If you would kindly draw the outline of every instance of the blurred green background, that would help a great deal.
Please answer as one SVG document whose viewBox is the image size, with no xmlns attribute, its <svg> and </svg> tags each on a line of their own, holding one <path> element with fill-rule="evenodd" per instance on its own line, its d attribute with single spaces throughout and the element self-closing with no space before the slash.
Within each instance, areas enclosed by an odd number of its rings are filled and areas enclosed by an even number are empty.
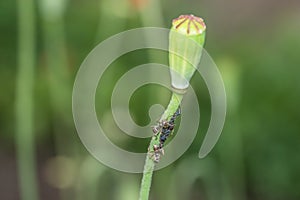
<svg viewBox="0 0 300 200">
<path fill-rule="evenodd" d="M 200 75 L 196 74 L 191 83 L 197 92 L 201 110 L 201 122 L 197 137 L 186 153 L 172 165 L 155 173 L 151 193 L 151 199 L 189 200 L 300 200 L 300 80 L 300 1 L 259 0 L 247 1 L 230 0 L 226 1 L 166 0 L 162 1 L 156 0 L 30 0 L 4 1 L 0 1 L 0 175 L 0 200 L 7 200 L 54 200 L 84 199 L 93 200 L 133 200 L 138 198 L 141 174 L 126 174 L 110 169 L 96 161 L 87 151 L 80 141 L 74 126 L 71 109 L 72 87 L 76 73 L 87 54 L 100 42 L 116 33 L 137 27 L 152 26 L 170 28 L 172 19 L 182 14 L 192 13 L 205 19 L 207 26 L 206 48 L 217 64 L 224 79 L 228 100 L 228 112 L 223 134 L 212 153 L 203 160 L 198 159 L 198 150 L 208 127 L 210 116 L 210 103 L 208 91 Z M 116 129 L 114 133 L 108 136 L 112 141 L 125 149 L 137 152 L 146 152 L 149 139 L 135 139 L 125 136 L 116 126 L 111 115 L 110 96 L 115 83 L 126 71 L 137 65 L 150 62 L 157 62 L 167 64 L 167 53 L 153 50 L 139 50 L 127 54 L 119 58 L 105 73 L 99 83 L 102 93 L 97 94 L 96 103 L 99 120 L 104 127 Z M 148 109 L 154 102 L 166 106 L 171 92 L 157 86 L 143 86 L 133 96 L 130 103 L 131 113 L 137 124 L 144 125 L 149 122 Z"/>
</svg>

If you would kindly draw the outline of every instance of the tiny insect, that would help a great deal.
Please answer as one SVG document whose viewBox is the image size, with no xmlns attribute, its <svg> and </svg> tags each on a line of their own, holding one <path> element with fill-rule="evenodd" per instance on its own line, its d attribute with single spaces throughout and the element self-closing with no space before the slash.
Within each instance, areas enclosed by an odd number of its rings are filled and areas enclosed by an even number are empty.
<svg viewBox="0 0 300 200">
<path fill-rule="evenodd" d="M 164 153 L 163 147 L 165 142 L 169 136 L 173 132 L 175 125 L 175 121 L 178 116 L 181 115 L 181 111 L 179 106 L 178 108 L 174 114 L 171 117 L 169 121 L 164 120 L 158 121 L 158 124 L 152 127 L 152 130 L 155 136 L 156 136 L 160 133 L 161 133 L 159 137 L 159 145 L 154 145 L 153 147 L 153 151 L 148 153 L 150 154 L 149 155 L 154 162 L 158 163 L 160 159 L 161 156 L 165 154 Z"/>
<path fill-rule="evenodd" d="M 181 110 L 180 105 L 174 114 L 176 117 L 180 115 L 181 115 Z"/>
<path fill-rule="evenodd" d="M 150 158 L 151 159 L 156 163 L 158 163 L 160 161 L 160 157 L 161 155 L 157 152 L 150 152 L 152 153 L 148 153 Z"/>
<path fill-rule="evenodd" d="M 150 157 L 154 162 L 158 163 L 160 160 L 161 155 L 164 155 L 164 151 L 162 147 L 159 145 L 155 145 L 154 144 L 153 149 L 152 153 L 151 151 L 149 155 Z"/>
<path fill-rule="evenodd" d="M 160 144 L 158 145 L 154 145 L 153 148 L 154 152 L 157 152 L 162 154 L 163 155 L 164 155 L 164 151 Z"/>
<path fill-rule="evenodd" d="M 152 126 L 152 132 L 155 134 L 153 135 L 157 135 L 161 130 L 161 127 L 158 125 L 154 125 L 156 126 Z"/>
</svg>

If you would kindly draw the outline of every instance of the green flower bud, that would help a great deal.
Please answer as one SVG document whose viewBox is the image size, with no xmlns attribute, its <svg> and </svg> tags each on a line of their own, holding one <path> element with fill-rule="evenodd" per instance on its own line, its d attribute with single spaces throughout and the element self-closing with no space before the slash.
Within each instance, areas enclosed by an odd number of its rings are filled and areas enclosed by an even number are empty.
<svg viewBox="0 0 300 200">
<path fill-rule="evenodd" d="M 172 23 L 172 27 L 169 36 L 169 57 L 170 69 L 172 84 L 172 88 L 179 90 L 185 90 L 189 86 L 189 82 L 195 71 L 197 66 L 200 62 L 201 54 L 205 39 L 205 34 L 206 26 L 202 18 L 197 17 L 192 15 L 182 15 L 178 18 L 174 19 Z"/>
</svg>

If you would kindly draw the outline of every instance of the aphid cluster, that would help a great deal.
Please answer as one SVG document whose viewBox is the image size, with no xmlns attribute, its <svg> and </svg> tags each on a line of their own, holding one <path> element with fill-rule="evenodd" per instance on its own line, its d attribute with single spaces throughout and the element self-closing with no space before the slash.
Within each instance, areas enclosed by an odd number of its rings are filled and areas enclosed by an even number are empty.
<svg viewBox="0 0 300 200">
<path fill-rule="evenodd" d="M 152 157 L 155 162 L 159 162 L 160 158 L 160 156 L 164 154 L 163 146 L 168 137 L 172 132 L 174 130 L 175 122 L 176 119 L 181 113 L 180 107 L 178 107 L 178 108 L 174 114 L 172 116 L 169 121 L 163 120 L 158 122 L 158 124 L 152 128 L 154 135 L 157 136 L 159 135 L 159 144 L 153 146 L 153 153 L 151 157 Z"/>
</svg>

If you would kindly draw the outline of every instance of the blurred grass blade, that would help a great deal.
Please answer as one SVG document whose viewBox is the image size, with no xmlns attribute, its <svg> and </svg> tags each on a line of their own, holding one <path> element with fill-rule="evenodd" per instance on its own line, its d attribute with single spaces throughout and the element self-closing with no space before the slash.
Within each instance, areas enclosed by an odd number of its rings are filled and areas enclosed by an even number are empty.
<svg viewBox="0 0 300 200">
<path fill-rule="evenodd" d="M 150 0 L 152 1 L 144 0 L 138 0 L 134 1 L 131 1 L 133 5 L 135 4 L 143 27 L 165 27 L 162 12 L 161 2 L 158 0 Z M 158 88 L 153 88 L 148 90 L 148 98 L 145 99 L 145 105 L 150 107 L 151 103 L 151 99 L 156 99 L 156 102 L 160 102 L 167 101 L 170 97 L 170 93 L 165 93 L 163 86 Z M 155 51 L 147 51 L 148 57 L 148 63 L 162 63 L 168 66 L 168 59 L 166 55 L 160 51 Z M 146 30 L 144 33 L 145 41 L 147 45 L 151 46 L 154 39 L 162 36 L 160 35 L 153 36 L 153 32 L 149 34 Z M 147 75 L 150 79 L 157 76 L 156 72 L 149 68 Z"/>
<path fill-rule="evenodd" d="M 43 36 L 45 47 L 45 54 L 46 58 L 44 64 L 46 67 L 47 72 L 46 76 L 50 95 L 53 126 L 53 133 L 55 144 L 55 151 L 57 155 L 64 156 L 67 158 L 73 155 L 76 149 L 70 141 L 70 137 L 73 132 L 64 130 L 70 130 L 71 124 L 71 108 L 70 104 L 71 94 L 71 85 L 70 72 L 68 69 L 68 65 L 65 41 L 64 21 L 63 19 L 67 4 L 67 0 L 40 0 L 39 5 L 40 11 L 41 13 Z M 66 199 L 71 199 L 68 197 L 72 196 L 72 191 L 59 187 L 59 196 L 61 200 Z M 68 187 L 68 188 L 73 186 L 72 182 Z"/>
<path fill-rule="evenodd" d="M 50 93 L 52 108 L 54 112 L 55 119 L 60 125 L 63 120 L 69 119 L 71 115 L 71 111 L 69 99 L 71 98 L 71 86 L 70 73 L 68 69 L 66 50 L 64 34 L 64 30 L 63 13 L 64 15 L 66 1 L 54 0 L 42 0 L 39 5 L 41 10 L 42 22 L 43 33 L 45 46 L 46 62 L 44 65 L 46 65 L 47 73 L 48 85 Z M 71 123 L 71 120 L 68 122 Z"/>
<path fill-rule="evenodd" d="M 33 112 L 33 97 L 34 77 L 35 55 L 35 23 L 34 0 L 18 0 L 18 26 L 19 30 L 18 41 L 18 72 L 16 82 L 16 102 L 15 106 L 16 116 L 16 133 L 15 138 L 16 142 L 17 158 L 19 176 L 20 194 L 22 200 L 37 200 L 38 196 L 35 157 L 34 127 Z"/>
<path fill-rule="evenodd" d="M 96 34 L 95 43 L 98 44 L 99 42 L 104 40 L 111 36 L 120 32 L 126 30 L 127 23 L 129 12 L 129 4 L 127 1 L 111 0 L 101 0 L 103 1 L 99 1 L 99 17 L 97 30 Z"/>
</svg>

